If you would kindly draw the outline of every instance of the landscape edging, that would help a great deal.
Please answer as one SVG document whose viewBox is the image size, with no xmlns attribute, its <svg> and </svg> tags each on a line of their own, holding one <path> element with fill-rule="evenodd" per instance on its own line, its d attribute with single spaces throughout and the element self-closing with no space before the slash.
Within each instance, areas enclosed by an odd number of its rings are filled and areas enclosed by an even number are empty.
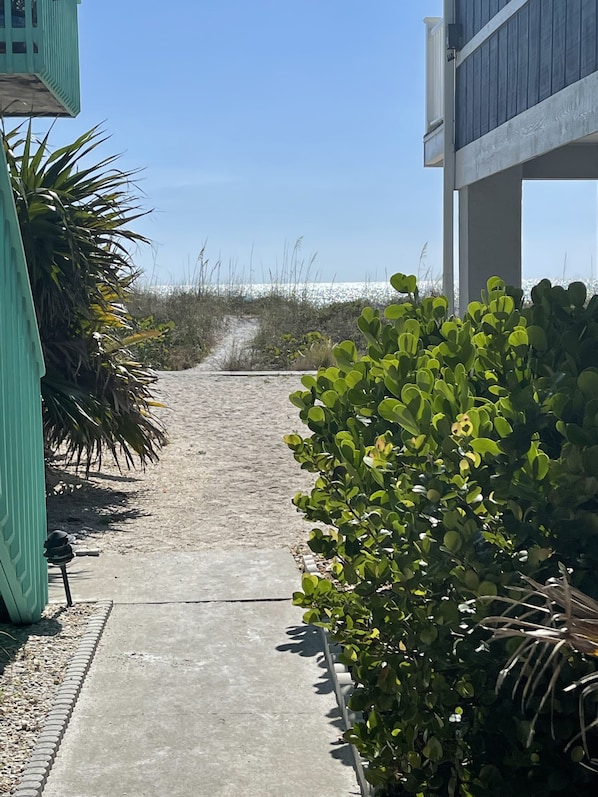
<svg viewBox="0 0 598 797">
<path fill-rule="evenodd" d="M 344 725 L 346 730 L 350 729 L 361 717 L 350 709 L 348 704 L 354 688 L 354 683 L 348 668 L 339 659 L 343 647 L 332 642 L 328 633 L 325 629 L 319 628 L 321 635 L 325 656 L 329 672 L 334 688 Z M 366 763 L 354 745 L 350 744 L 354 762 L 354 766 L 359 786 L 363 797 L 374 797 L 374 789 L 365 777 Z M 322 577 L 315 560 L 312 555 L 303 555 L 303 571 L 308 574 Z"/>
<path fill-rule="evenodd" d="M 101 601 L 96 604 L 96 610 L 87 622 L 85 630 L 79 642 L 76 652 L 68 666 L 63 679 L 52 701 L 51 707 L 45 719 L 42 729 L 23 772 L 19 785 L 13 793 L 13 797 L 40 797 L 44 788 L 75 705 L 112 608 L 113 601 Z"/>
</svg>

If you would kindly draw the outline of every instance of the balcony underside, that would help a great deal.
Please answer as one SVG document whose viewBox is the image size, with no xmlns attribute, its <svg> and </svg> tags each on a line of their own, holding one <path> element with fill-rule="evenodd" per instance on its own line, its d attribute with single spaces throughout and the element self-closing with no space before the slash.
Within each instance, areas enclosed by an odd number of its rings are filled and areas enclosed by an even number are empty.
<svg viewBox="0 0 598 797">
<path fill-rule="evenodd" d="M 65 107 L 53 94 L 39 77 L 34 74 L 16 74 L 0 75 L 0 116 L 11 117 L 47 116 L 52 117 L 72 115 L 65 111 Z"/>
<path fill-rule="evenodd" d="M 424 138 L 424 167 L 443 167 L 444 145 L 444 124 L 441 120 L 435 127 L 428 131 Z"/>
</svg>

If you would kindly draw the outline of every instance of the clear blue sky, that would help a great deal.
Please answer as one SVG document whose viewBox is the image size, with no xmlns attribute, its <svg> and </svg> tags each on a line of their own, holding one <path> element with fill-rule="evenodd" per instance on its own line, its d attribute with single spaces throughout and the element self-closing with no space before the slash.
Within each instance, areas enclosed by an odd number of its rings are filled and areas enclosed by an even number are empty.
<svg viewBox="0 0 598 797">
<path fill-rule="evenodd" d="M 424 124 L 424 16 L 442 15 L 442 0 L 182 0 L 158 3 L 154 0 L 84 0 L 79 7 L 82 113 L 76 120 L 60 120 L 51 139 L 58 145 L 100 122 L 111 135 L 104 153 L 121 152 L 124 168 L 144 168 L 140 181 L 146 207 L 156 209 L 139 227 L 154 243 L 154 250 L 141 251 L 135 256 L 149 279 L 159 283 L 185 281 L 204 243 L 210 261 L 222 260 L 224 274 L 229 268 L 256 281 L 285 269 L 285 253 L 300 236 L 305 263 L 316 253 L 312 274 L 325 281 L 376 280 L 399 270 L 417 274 L 421 251 L 427 243 L 426 261 L 421 270 L 441 274 L 441 171 L 422 167 L 422 140 Z M 589 275 L 596 242 L 596 190 L 594 185 L 559 185 L 525 186 L 524 229 L 525 276 L 561 275 L 566 254 L 568 275 Z"/>
</svg>

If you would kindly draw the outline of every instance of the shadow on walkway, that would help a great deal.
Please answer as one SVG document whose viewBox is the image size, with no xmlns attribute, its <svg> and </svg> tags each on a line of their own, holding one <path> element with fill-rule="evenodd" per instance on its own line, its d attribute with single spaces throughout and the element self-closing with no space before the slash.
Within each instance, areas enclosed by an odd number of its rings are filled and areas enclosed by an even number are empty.
<svg viewBox="0 0 598 797">
<path fill-rule="evenodd" d="M 322 651 L 322 638 L 318 628 L 310 625 L 289 626 L 286 631 L 291 641 L 283 645 L 277 646 L 276 650 L 295 654 L 304 657 L 317 657 L 320 670 L 318 680 L 313 684 L 316 694 L 323 695 L 334 693 L 334 686 L 328 670 L 325 657 Z M 335 707 L 326 714 L 330 724 L 338 731 L 338 740 L 331 744 L 330 755 L 346 766 L 353 767 L 354 763 L 351 748 L 342 736 L 345 729 L 339 707 Z"/>
</svg>

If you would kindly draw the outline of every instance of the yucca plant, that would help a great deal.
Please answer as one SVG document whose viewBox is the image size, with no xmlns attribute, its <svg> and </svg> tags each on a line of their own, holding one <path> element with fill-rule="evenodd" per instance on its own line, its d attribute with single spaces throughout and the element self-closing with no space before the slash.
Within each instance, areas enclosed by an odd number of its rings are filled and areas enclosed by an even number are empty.
<svg viewBox="0 0 598 797">
<path fill-rule="evenodd" d="M 2 134 L 26 257 L 47 371 L 42 381 L 44 435 L 46 450 L 51 453 L 62 447 L 68 458 L 88 468 L 107 450 L 130 467 L 137 457 L 142 465 L 157 459 L 158 451 L 165 442 L 164 428 L 151 412 L 154 403 L 150 387 L 156 376 L 131 358 L 128 347 L 144 337 L 156 334 L 153 330 L 136 333 L 126 306 L 129 289 L 137 273 L 129 250 L 148 241 L 129 226 L 144 214 L 133 191 L 134 172 L 117 169 L 117 155 L 96 160 L 97 151 L 107 138 L 95 127 L 68 145 L 52 151 L 49 145 L 49 132 L 37 141 L 30 124 Z"/>
</svg>

